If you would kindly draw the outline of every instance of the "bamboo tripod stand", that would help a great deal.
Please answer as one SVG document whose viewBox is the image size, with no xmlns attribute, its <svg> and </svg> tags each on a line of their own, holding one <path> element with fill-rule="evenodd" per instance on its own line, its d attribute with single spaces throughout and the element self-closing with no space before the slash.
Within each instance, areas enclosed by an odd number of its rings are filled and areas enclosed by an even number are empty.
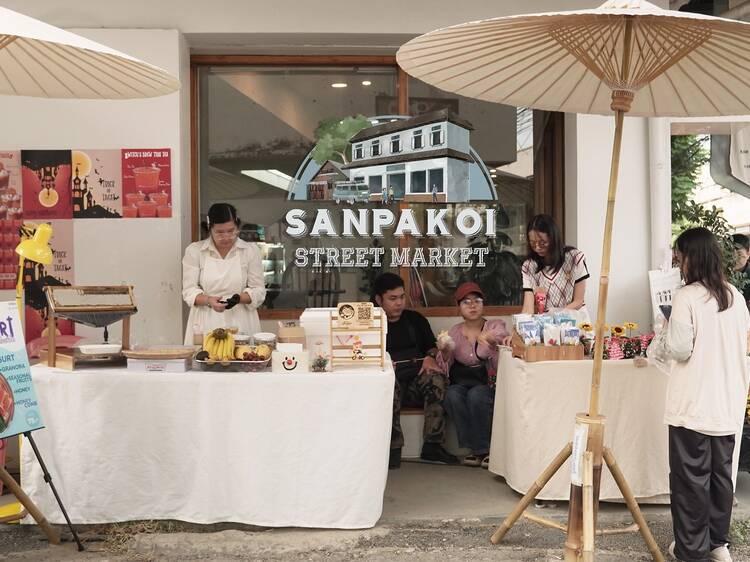
<svg viewBox="0 0 750 562">
<path fill-rule="evenodd" d="M 604 447 L 604 437 L 605 417 L 599 414 L 599 396 L 603 358 L 603 335 L 606 316 L 610 269 L 613 221 L 619 171 L 624 116 L 630 109 L 635 93 L 629 90 L 613 90 L 611 107 L 615 114 L 615 132 L 612 152 L 599 288 L 598 306 L 595 331 L 596 343 L 593 364 L 589 412 L 576 414 L 576 432 L 586 441 L 585 452 L 580 459 L 574 458 L 573 463 L 581 462 L 583 466 L 583 482 L 571 482 L 567 534 L 564 551 L 566 562 L 587 562 L 594 558 L 594 538 L 597 520 L 602 468 L 602 460 L 606 463 L 618 486 L 654 560 L 658 562 L 663 562 L 664 558 L 655 541 L 628 484 L 611 451 Z M 546 484 L 573 453 L 573 445 L 569 443 L 560 452 L 523 497 L 512 512 L 503 522 L 491 538 L 492 544 L 498 544 Z M 632 33 L 631 20 L 627 20 L 625 26 L 623 64 L 621 71 L 622 84 L 627 82 L 631 49 Z M 562 530 L 562 526 L 542 518 L 526 516 L 531 520 L 541 524 Z"/>
</svg>

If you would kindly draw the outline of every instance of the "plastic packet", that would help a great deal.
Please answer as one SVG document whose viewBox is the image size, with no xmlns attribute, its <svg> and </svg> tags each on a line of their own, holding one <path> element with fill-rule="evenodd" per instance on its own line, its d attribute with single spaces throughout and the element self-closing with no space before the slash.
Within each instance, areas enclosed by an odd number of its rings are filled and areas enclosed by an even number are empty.
<svg viewBox="0 0 750 562">
<path fill-rule="evenodd" d="M 544 339 L 544 344 L 549 346 L 553 346 L 560 345 L 561 333 L 561 328 L 559 325 L 551 324 L 545 324 L 543 329 Z"/>
</svg>

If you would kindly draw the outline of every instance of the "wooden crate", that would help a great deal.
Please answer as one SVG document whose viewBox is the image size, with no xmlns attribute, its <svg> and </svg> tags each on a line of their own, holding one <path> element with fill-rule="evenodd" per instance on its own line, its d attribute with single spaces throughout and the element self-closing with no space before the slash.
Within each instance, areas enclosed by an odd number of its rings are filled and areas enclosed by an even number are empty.
<svg viewBox="0 0 750 562">
<path fill-rule="evenodd" d="M 540 344 L 536 345 L 526 346 L 518 332 L 514 331 L 512 341 L 513 356 L 529 362 L 567 360 L 580 360 L 584 359 L 584 350 L 582 345 L 572 345 L 548 346 Z"/>
</svg>

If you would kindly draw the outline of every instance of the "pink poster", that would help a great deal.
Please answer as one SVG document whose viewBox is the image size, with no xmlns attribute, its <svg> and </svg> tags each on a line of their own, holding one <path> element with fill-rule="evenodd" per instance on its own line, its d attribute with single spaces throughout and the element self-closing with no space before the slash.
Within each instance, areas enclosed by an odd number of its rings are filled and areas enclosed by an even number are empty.
<svg viewBox="0 0 750 562">
<path fill-rule="evenodd" d="M 14 220 L 22 218 L 22 194 L 21 171 L 21 151 L 0 151 L 0 220 Z"/>
<path fill-rule="evenodd" d="M 171 180 L 171 153 L 169 148 L 164 149 L 122 149 L 122 190 L 123 196 L 122 217 L 127 218 L 135 218 L 172 217 Z"/>
<path fill-rule="evenodd" d="M 53 220 L 48 222 L 52 227 L 53 233 L 49 243 L 53 253 L 53 260 L 51 264 L 44 265 L 28 261 L 24 262 L 23 277 L 25 291 L 26 333 L 27 344 L 40 336 L 45 327 L 48 315 L 47 302 L 43 287 L 47 285 L 69 285 L 74 283 L 74 269 L 73 232 L 74 222 L 70 220 Z M 73 323 L 61 320 L 58 324 L 58 330 L 64 335 L 74 334 Z M 33 231 L 24 232 L 26 236 L 33 236 Z"/>
<path fill-rule="evenodd" d="M 105 150 L 80 150 L 72 150 L 71 171 L 73 218 L 120 218 L 122 214 L 122 184 L 121 153 L 119 149 Z"/>
<path fill-rule="evenodd" d="M 23 218 L 34 220 L 69 219 L 73 218 L 71 183 L 71 150 L 21 150 L 23 197 Z"/>
</svg>

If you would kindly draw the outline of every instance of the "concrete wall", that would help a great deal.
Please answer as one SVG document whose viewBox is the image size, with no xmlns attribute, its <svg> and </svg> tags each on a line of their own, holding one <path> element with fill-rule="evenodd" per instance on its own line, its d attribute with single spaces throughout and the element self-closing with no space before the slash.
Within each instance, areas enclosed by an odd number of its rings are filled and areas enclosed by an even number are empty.
<svg viewBox="0 0 750 562">
<path fill-rule="evenodd" d="M 649 160 L 647 119 L 626 117 L 623 135 L 623 148 L 620 163 L 619 186 L 615 210 L 607 323 L 637 322 L 644 327 L 649 327 L 651 314 L 647 271 L 651 268 L 651 239 L 648 166 Z M 585 252 L 591 278 L 587 283 L 586 302 L 593 319 L 596 315 L 598 300 L 598 283 L 602 254 L 602 247 L 614 125 L 614 118 L 588 115 L 568 115 L 566 121 L 566 242 L 579 248 Z"/>
<path fill-rule="evenodd" d="M 96 285 L 130 283 L 135 285 L 137 304 L 141 312 L 135 316 L 132 329 L 136 343 L 169 343 L 181 340 L 181 272 L 180 259 L 185 234 L 189 234 L 189 163 L 186 157 L 189 140 L 186 88 L 180 92 L 154 99 L 125 101 L 46 100 L 17 97 L 3 97 L 3 149 L 38 148 L 156 148 L 169 147 L 172 151 L 173 219 L 91 219 L 74 221 L 75 258 L 75 278 L 77 283 Z M 185 43 L 176 30 L 90 30 L 72 30 L 166 69 L 188 84 L 189 58 Z M 114 338 L 119 337 L 119 327 L 113 331 Z M 101 329 L 94 336 L 101 339 Z"/>
</svg>

